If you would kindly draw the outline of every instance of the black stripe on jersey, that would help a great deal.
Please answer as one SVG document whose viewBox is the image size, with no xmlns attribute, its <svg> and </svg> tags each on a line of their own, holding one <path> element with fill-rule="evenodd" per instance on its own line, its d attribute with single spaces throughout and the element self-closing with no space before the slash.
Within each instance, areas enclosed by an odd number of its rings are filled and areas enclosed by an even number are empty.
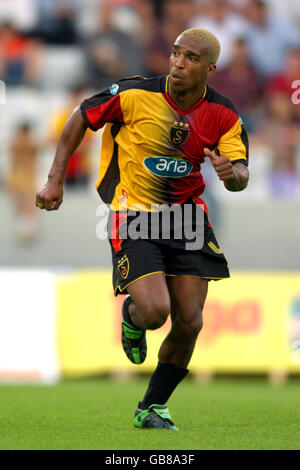
<svg viewBox="0 0 300 470">
<path fill-rule="evenodd" d="M 118 145 L 115 141 L 115 139 L 121 128 L 121 123 L 117 123 L 119 124 L 114 124 L 111 128 L 111 134 L 114 141 L 114 146 L 111 160 L 105 175 L 99 186 L 97 187 L 97 191 L 99 195 L 104 203 L 109 204 L 112 202 L 115 192 L 115 187 L 119 184 L 120 180 L 120 172 L 118 162 Z"/>
<path fill-rule="evenodd" d="M 208 102 L 221 105 L 231 110 L 238 116 L 239 116 L 237 111 L 230 99 L 219 93 L 212 88 L 210 86 L 206 85 L 207 89 L 207 92 L 205 96 L 204 95 L 204 100 L 208 101 Z"/>
<path fill-rule="evenodd" d="M 246 159 L 240 159 L 232 161 L 232 165 L 234 165 L 237 163 L 242 163 L 246 166 L 248 167 L 249 161 L 249 145 L 248 136 L 246 131 L 244 127 L 242 125 L 242 130 L 241 139 L 243 144 L 244 144 L 246 151 Z"/>
<path fill-rule="evenodd" d="M 241 159 L 241 160 L 234 161 L 233 164 L 239 162 L 243 163 L 244 165 L 248 166 L 249 160 L 249 142 L 247 133 L 244 127 L 242 125 L 242 130 L 241 139 L 245 147 L 246 151 L 246 160 Z"/>
<path fill-rule="evenodd" d="M 85 109 L 89 109 L 88 107 L 84 105 L 84 101 L 80 106 L 81 115 L 87 127 L 94 131 L 94 132 L 98 130 L 98 129 L 92 126 L 87 117 L 85 111 Z"/>
<path fill-rule="evenodd" d="M 158 76 L 150 78 L 147 78 L 140 76 L 131 77 L 125 78 L 116 82 L 120 86 L 119 93 L 120 93 L 129 89 L 142 89 L 146 91 L 153 92 L 164 93 L 164 87 L 166 79 L 166 76 Z"/>
</svg>

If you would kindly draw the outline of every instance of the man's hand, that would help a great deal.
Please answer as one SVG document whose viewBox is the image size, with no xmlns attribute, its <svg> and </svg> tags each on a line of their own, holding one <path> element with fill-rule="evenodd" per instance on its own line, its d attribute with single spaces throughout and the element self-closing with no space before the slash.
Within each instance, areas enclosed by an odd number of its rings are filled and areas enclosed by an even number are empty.
<svg viewBox="0 0 300 470">
<path fill-rule="evenodd" d="M 238 162 L 233 165 L 230 160 L 226 157 L 218 156 L 214 151 L 210 151 L 207 147 L 204 150 L 205 155 L 209 157 L 212 164 L 220 180 L 224 182 L 224 185 L 227 190 L 235 192 L 236 191 L 242 191 L 247 187 L 249 178 L 249 172 L 247 166 L 240 162 Z"/>
<path fill-rule="evenodd" d="M 63 184 L 53 181 L 49 179 L 45 186 L 41 191 L 37 193 L 36 198 L 36 206 L 40 208 L 40 209 L 44 209 L 48 211 L 58 210 L 63 200 Z"/>
<path fill-rule="evenodd" d="M 53 163 L 49 173 L 47 182 L 41 191 L 37 193 L 35 205 L 41 209 L 46 209 L 46 211 L 57 211 L 63 200 L 63 187 L 66 170 L 69 162 L 73 154 L 80 144 L 87 129 L 87 127 L 81 115 L 80 109 L 78 106 L 70 115 L 65 125 L 58 141 L 57 147 Z"/>
<path fill-rule="evenodd" d="M 234 178 L 234 173 L 233 166 L 229 158 L 225 157 L 219 156 L 213 151 L 211 151 L 207 148 L 205 148 L 204 151 L 205 155 L 209 157 L 212 164 L 220 180 L 223 181 L 232 180 L 230 179 Z"/>
<path fill-rule="evenodd" d="M 87 129 L 87 126 L 82 118 L 80 109 L 78 106 L 71 114 L 68 119 L 60 136 L 57 147 L 53 163 L 48 176 L 48 181 L 44 187 L 36 196 L 36 206 L 42 209 L 49 211 L 58 210 L 63 200 L 63 183 L 68 164 L 73 154 L 80 144 L 84 136 Z"/>
</svg>

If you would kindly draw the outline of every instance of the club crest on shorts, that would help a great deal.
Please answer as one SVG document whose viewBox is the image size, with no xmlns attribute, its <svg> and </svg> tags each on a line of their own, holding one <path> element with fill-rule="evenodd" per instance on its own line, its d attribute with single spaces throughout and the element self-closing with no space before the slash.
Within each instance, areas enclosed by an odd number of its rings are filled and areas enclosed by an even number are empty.
<svg viewBox="0 0 300 470">
<path fill-rule="evenodd" d="M 188 123 L 175 121 L 171 129 L 170 134 L 171 141 L 173 145 L 178 146 L 179 146 L 186 142 L 187 139 L 189 134 L 190 129 L 190 125 Z"/>
<path fill-rule="evenodd" d="M 125 255 L 118 261 L 118 265 L 117 267 L 119 272 L 122 279 L 126 279 L 128 275 L 129 271 L 129 261 L 127 255 Z"/>
</svg>

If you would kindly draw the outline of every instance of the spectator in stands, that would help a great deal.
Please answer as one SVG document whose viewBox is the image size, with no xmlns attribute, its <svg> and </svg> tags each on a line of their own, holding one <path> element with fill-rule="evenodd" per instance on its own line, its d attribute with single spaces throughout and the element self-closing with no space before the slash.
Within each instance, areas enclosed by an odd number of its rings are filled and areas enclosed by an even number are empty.
<svg viewBox="0 0 300 470">
<path fill-rule="evenodd" d="M 7 182 L 9 191 L 12 197 L 16 214 L 16 233 L 18 238 L 22 241 L 27 241 L 32 239 L 36 233 L 36 222 L 37 212 L 35 206 L 35 195 L 38 182 L 37 160 L 38 156 L 39 145 L 33 131 L 32 125 L 24 121 L 17 129 L 12 138 L 9 151 L 10 155 L 10 164 Z"/>
<path fill-rule="evenodd" d="M 291 47 L 300 44 L 300 35 L 296 25 L 290 21 L 275 17 L 270 13 L 267 4 L 265 0 L 252 0 L 247 10 L 247 17 L 250 23 L 247 32 L 247 39 L 249 46 L 251 60 L 260 73 L 267 77 L 281 70 L 286 51 Z"/>
<path fill-rule="evenodd" d="M 286 198 L 291 199 L 299 196 L 300 178 L 297 163 L 297 147 L 289 143 L 286 147 L 281 145 L 277 150 L 277 152 L 274 156 L 274 159 L 270 177 L 270 182 L 272 195 L 277 198 Z"/>
<path fill-rule="evenodd" d="M 76 21 L 76 17 L 79 1 L 80 0 L 38 0 L 38 6 L 39 17 L 38 28 L 38 34 L 41 39 L 50 44 L 61 45 L 68 45 L 77 43 Z"/>
<path fill-rule="evenodd" d="M 286 95 L 290 99 L 293 92 L 292 84 L 296 81 L 300 80 L 300 44 L 298 47 L 290 49 L 287 53 L 284 66 L 280 73 L 271 76 L 266 88 L 266 92 L 267 98 L 271 100 L 274 94 L 280 93 Z M 296 108 L 297 118 L 300 123 L 300 104 L 296 105 L 295 103 Z"/>
<path fill-rule="evenodd" d="M 244 121 L 247 131 L 252 132 L 255 128 L 257 121 L 259 106 L 263 90 L 261 80 L 258 74 L 251 64 L 249 58 L 248 48 L 245 39 L 239 38 L 234 42 L 233 49 L 233 55 L 231 61 L 227 67 L 220 71 L 218 69 L 211 77 L 208 83 L 219 92 L 230 98 L 235 104 L 239 113 Z"/>
<path fill-rule="evenodd" d="M 90 158 L 91 130 L 73 155 L 68 166 L 65 181 L 66 187 L 71 188 L 84 187 L 88 185 L 90 179 L 91 167 Z M 75 87 L 71 92 L 70 97 L 66 105 L 59 109 L 51 116 L 50 123 L 50 143 L 57 143 L 58 138 L 61 133 L 69 115 L 81 102 L 83 98 L 83 89 L 80 87 Z"/>
<path fill-rule="evenodd" d="M 3 23 L 0 27 L 0 79 L 4 81 L 8 85 L 13 85 L 15 86 L 23 84 L 32 85 L 38 85 L 41 74 L 41 63 L 40 61 L 42 52 L 41 45 L 37 42 L 19 33 L 11 23 Z"/>
<path fill-rule="evenodd" d="M 87 60 L 87 67 L 86 76 L 89 81 L 85 84 L 98 90 L 105 88 L 123 76 L 130 76 L 143 73 L 141 54 L 141 50 L 134 40 L 128 35 L 118 30 L 115 25 L 113 19 L 113 6 L 109 1 L 103 0 L 99 7 L 98 20 L 99 18 L 99 31 L 88 39 L 84 44 L 84 53 Z"/>
<path fill-rule="evenodd" d="M 142 43 L 145 50 L 151 42 L 153 37 L 154 32 L 159 29 L 159 25 L 158 20 L 155 14 L 154 4 L 152 0 L 141 0 L 137 2 L 135 7 L 139 20 L 139 39 Z"/>
<path fill-rule="evenodd" d="M 265 119 L 260 125 L 255 135 L 256 144 L 265 145 L 270 149 L 272 160 L 270 172 L 270 186 L 273 197 L 285 197 L 289 198 L 299 196 L 300 182 L 299 168 L 297 163 L 298 153 L 300 149 L 300 131 L 299 126 L 295 118 L 295 106 L 291 103 L 291 98 L 284 93 L 274 93 L 271 99 L 267 102 Z"/>
<path fill-rule="evenodd" d="M 231 10 L 234 12 L 244 15 L 245 9 L 247 9 L 251 0 L 228 0 L 229 5 Z"/>
<path fill-rule="evenodd" d="M 146 50 L 145 58 L 148 72 L 148 75 L 154 75 L 168 73 L 169 69 L 169 65 L 170 51 L 176 37 L 189 26 L 194 10 L 194 4 L 192 0 L 165 0 L 162 6 L 160 22 L 157 22 L 155 27 L 152 32 L 152 37 Z"/>
<path fill-rule="evenodd" d="M 231 61 L 234 42 L 237 38 L 242 37 L 247 27 L 247 23 L 243 17 L 233 12 L 228 1 L 229 0 L 206 0 L 204 4 L 203 14 L 193 19 L 190 25 L 192 27 L 201 27 L 207 29 L 217 36 L 222 45 L 220 57 L 218 63 L 218 68 L 220 69 L 226 67 L 229 63 Z"/>
<path fill-rule="evenodd" d="M 300 2 L 296 0 L 284 0 L 286 1 L 278 0 L 267 0 L 267 3 L 270 10 L 275 16 L 282 18 L 284 18 L 290 21 L 295 21 L 296 18 L 300 19 Z M 236 0 L 239 1 L 241 0 Z"/>
<path fill-rule="evenodd" d="M 135 7 L 144 0 L 110 0 L 114 10 L 114 19 L 115 27 L 119 30 L 128 35 L 133 37 L 138 40 L 140 39 L 140 35 L 138 34 L 139 24 L 139 18 Z"/>
<path fill-rule="evenodd" d="M 182 28 L 186 27 L 191 21 L 193 16 L 194 10 L 194 4 L 193 0 L 165 0 L 162 7 L 162 14 L 165 20 L 167 17 L 170 21 L 179 25 L 180 23 Z"/>
<path fill-rule="evenodd" d="M 139 19 L 137 11 L 136 11 L 140 4 L 144 3 L 144 0 L 110 0 L 110 5 L 113 10 L 113 19 L 114 27 L 127 35 L 136 37 L 139 32 Z M 77 18 L 77 28 L 81 37 L 84 38 L 89 37 L 100 31 L 99 30 L 99 8 L 101 0 L 86 0 L 79 2 Z M 138 38 L 139 40 L 143 39 L 139 34 Z M 148 1 L 152 3 L 152 0 Z"/>
<path fill-rule="evenodd" d="M 37 24 L 38 18 L 36 4 L 36 0 L 2 0 L 0 3 L 0 23 L 7 22 L 11 23 L 20 31 L 25 34 L 31 34 L 35 29 Z"/>
</svg>

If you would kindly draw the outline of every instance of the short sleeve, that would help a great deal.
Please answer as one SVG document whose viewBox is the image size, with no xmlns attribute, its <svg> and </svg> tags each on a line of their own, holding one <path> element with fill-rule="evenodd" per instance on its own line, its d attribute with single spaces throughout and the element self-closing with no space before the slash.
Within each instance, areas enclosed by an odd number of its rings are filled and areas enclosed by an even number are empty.
<svg viewBox="0 0 300 470">
<path fill-rule="evenodd" d="M 83 101 L 80 106 L 82 116 L 88 127 L 94 131 L 96 131 L 101 128 L 107 123 L 123 123 L 124 121 L 120 98 L 118 91 L 119 87 L 117 83 L 108 89 L 89 98 Z"/>
<path fill-rule="evenodd" d="M 241 119 L 237 117 L 236 121 L 228 131 L 221 136 L 217 145 L 217 148 L 220 155 L 229 158 L 232 163 L 240 162 L 248 166 L 249 152 L 249 146 L 247 133 L 242 124 Z"/>
</svg>

